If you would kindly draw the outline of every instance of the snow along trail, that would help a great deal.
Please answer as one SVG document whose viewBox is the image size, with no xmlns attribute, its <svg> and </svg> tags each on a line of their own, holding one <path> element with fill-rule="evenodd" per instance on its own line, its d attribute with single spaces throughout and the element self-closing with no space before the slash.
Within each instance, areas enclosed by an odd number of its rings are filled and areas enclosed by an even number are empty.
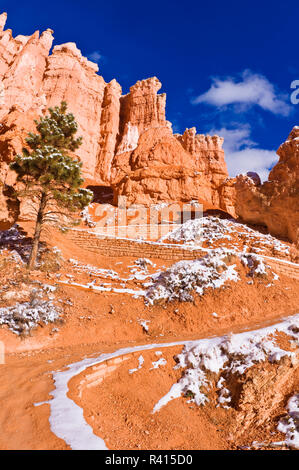
<svg viewBox="0 0 299 470">
<path fill-rule="evenodd" d="M 59 284 L 64 285 L 68 287 L 74 287 L 95 292 L 100 292 L 121 293 L 133 295 L 134 298 L 137 298 L 139 296 L 145 296 L 146 292 L 145 290 L 137 290 L 125 288 L 120 288 L 108 287 L 94 286 L 90 283 L 87 285 L 77 283 L 73 282 L 57 281 Z"/>
<path fill-rule="evenodd" d="M 68 383 L 71 379 L 90 367 L 96 365 L 113 358 L 138 351 L 144 351 L 153 349 L 184 345 L 188 351 L 195 347 L 207 346 L 210 342 L 212 347 L 216 343 L 220 342 L 229 335 L 219 336 L 213 336 L 203 339 L 187 341 L 181 341 L 166 343 L 156 343 L 125 348 L 122 348 L 112 353 L 104 353 L 95 358 L 87 358 L 69 365 L 66 370 L 52 372 L 55 385 L 55 390 L 51 392 L 53 399 L 48 401 L 50 408 L 50 425 L 52 432 L 62 439 L 74 450 L 108 450 L 104 440 L 94 434 L 91 426 L 86 423 L 83 414 L 83 409 L 78 406 L 74 401 L 67 396 L 68 390 Z M 289 325 L 299 320 L 299 314 L 282 319 L 282 321 L 271 326 L 242 333 L 234 334 L 229 337 L 236 337 L 238 343 L 242 337 L 247 338 L 251 335 L 263 336 L 268 334 L 272 334 L 276 331 L 285 331 Z M 166 396 L 162 397 L 155 407 L 154 411 L 157 411 L 170 400 L 176 398 L 169 392 Z M 178 388 L 176 396 L 181 396 L 182 389 L 178 383 L 174 385 Z"/>
<path fill-rule="evenodd" d="M 53 377 L 55 385 L 55 389 L 52 393 L 53 399 L 48 401 L 51 410 L 49 419 L 52 432 L 65 441 L 70 446 L 72 450 L 107 450 L 104 440 L 94 434 L 92 428 L 86 422 L 83 415 L 83 409 L 78 406 L 74 401 L 67 396 L 68 390 L 68 382 L 87 368 L 101 363 L 105 361 L 125 354 L 158 348 L 180 345 L 186 345 L 190 343 L 194 343 L 194 341 L 183 341 L 161 344 L 161 343 L 137 346 L 128 348 L 123 348 L 111 353 L 102 354 L 95 358 L 88 358 L 70 365 L 67 370 L 53 372 Z"/>
<path fill-rule="evenodd" d="M 180 380 L 172 386 L 168 393 L 159 400 L 154 407 L 153 413 L 158 411 L 170 401 L 189 392 L 193 396 L 190 400 L 199 405 L 203 405 L 210 400 L 201 388 L 209 389 L 212 384 L 209 378 L 209 373 L 223 374 L 217 384 L 219 389 L 218 404 L 226 406 L 231 401 L 230 392 L 225 385 L 225 376 L 236 374 L 240 375 L 260 361 L 274 363 L 286 355 L 294 361 L 296 357 L 295 353 L 279 347 L 271 336 L 278 332 L 284 333 L 299 345 L 299 313 L 287 318 L 276 324 L 255 330 L 234 334 L 199 340 L 190 345 L 185 346 L 184 350 L 177 357 L 178 362 L 175 369 L 184 368 L 184 373 Z"/>
</svg>

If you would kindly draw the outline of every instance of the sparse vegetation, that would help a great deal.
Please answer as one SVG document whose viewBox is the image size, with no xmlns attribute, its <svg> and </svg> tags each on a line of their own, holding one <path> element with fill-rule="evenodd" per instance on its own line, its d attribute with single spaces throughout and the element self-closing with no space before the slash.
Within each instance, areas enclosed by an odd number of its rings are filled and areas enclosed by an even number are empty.
<svg viewBox="0 0 299 470">
<path fill-rule="evenodd" d="M 26 302 L 17 303 L 13 306 L 0 308 L 0 325 L 7 325 L 10 330 L 22 337 L 29 335 L 33 329 L 39 325 L 44 324 L 52 323 L 58 320 L 61 313 L 53 303 L 46 298 L 45 299 L 44 291 L 40 289 L 33 289 L 30 293 L 30 300 Z"/>
<path fill-rule="evenodd" d="M 38 134 L 30 133 L 26 140 L 28 148 L 23 148 L 23 155 L 17 155 L 10 166 L 17 174 L 17 180 L 23 183 L 24 187 L 18 194 L 19 198 L 25 198 L 31 202 L 36 218 L 32 248 L 28 263 L 28 269 L 34 269 L 36 261 L 42 228 L 47 224 L 55 223 L 56 226 L 76 223 L 78 219 L 78 214 L 92 201 L 93 193 L 86 189 L 81 188 L 83 181 L 81 174 L 82 162 L 67 154 L 78 149 L 82 142 L 82 137 L 74 138 L 77 131 L 77 124 L 73 115 L 67 112 L 67 104 L 63 101 L 59 107 L 49 108 L 49 115 L 41 117 L 39 121 L 35 121 Z"/>
</svg>

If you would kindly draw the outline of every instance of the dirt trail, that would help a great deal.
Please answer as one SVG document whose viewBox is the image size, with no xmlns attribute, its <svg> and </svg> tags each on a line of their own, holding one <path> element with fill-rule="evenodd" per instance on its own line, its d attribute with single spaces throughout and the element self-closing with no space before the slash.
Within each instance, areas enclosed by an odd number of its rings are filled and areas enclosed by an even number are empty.
<svg viewBox="0 0 299 470">
<path fill-rule="evenodd" d="M 299 281 L 282 275 L 277 283 L 259 279 L 253 281 L 243 278 L 239 283 L 228 283 L 225 289 L 207 291 L 204 296 L 197 296 L 193 302 L 176 302 L 148 307 L 142 299 L 116 292 L 97 292 L 90 288 L 77 288 L 64 282 L 69 274 L 73 274 L 73 281 L 87 285 L 95 279 L 100 283 L 109 282 L 112 288 L 120 286 L 121 280 L 101 279 L 89 272 L 79 274 L 72 265 L 68 264 L 60 270 L 62 283 L 60 287 L 55 275 L 37 271 L 31 276 L 34 280 L 58 286 L 55 295 L 63 307 L 63 324 L 49 325 L 32 330 L 32 335 L 22 340 L 6 328 L 0 328 L 0 340 L 5 343 L 6 363 L 1 365 L 0 400 L 3 405 L 0 409 L 0 449 L 70 449 L 70 442 L 62 430 L 50 430 L 50 404 L 55 388 L 53 377 L 59 377 L 59 371 L 85 359 L 87 368 L 102 354 L 115 355 L 117 350 L 124 348 L 147 348 L 143 352 L 145 364 L 150 365 L 155 358 L 155 350 L 149 350 L 152 344 L 159 344 L 167 361 L 167 366 L 152 371 L 140 382 L 140 371 L 129 375 L 128 370 L 138 367 L 138 356 L 130 357 L 96 386 L 83 389 L 80 397 L 80 380 L 84 380 L 84 371 L 67 381 L 69 401 L 78 404 L 81 423 L 83 418 L 109 449 L 165 448 L 170 449 L 222 449 L 235 448 L 227 432 L 230 425 L 229 416 L 233 412 L 209 406 L 200 409 L 182 400 L 175 400 L 155 417 L 150 414 L 154 405 L 180 376 L 173 368 L 175 364 L 174 357 L 183 346 L 168 346 L 164 343 L 178 343 L 259 328 L 278 322 L 281 318 L 298 313 L 298 295 Z M 64 258 L 74 258 L 85 264 L 91 264 L 100 268 L 117 271 L 119 278 L 130 277 L 135 258 L 96 256 L 79 248 L 74 244 L 65 244 L 60 234 L 53 234 L 52 245 L 62 248 Z M 128 288 L 136 290 L 142 289 L 140 281 L 133 279 L 126 284 Z M 157 270 L 170 266 L 166 260 L 153 259 Z M 14 274 L 4 272 L 7 284 Z M 148 322 L 148 332 L 141 324 L 142 319 Z M 63 407 L 61 411 L 61 425 L 65 424 Z"/>
<path fill-rule="evenodd" d="M 152 344 L 124 344 L 86 344 L 71 346 L 64 348 L 54 348 L 11 354 L 7 355 L 7 363 L 1 366 L 2 380 L 0 387 L 0 393 L 1 401 L 6 404 L 0 411 L 1 434 L 0 441 L 0 449 L 61 449 L 86 447 L 87 440 L 74 442 L 68 438 L 64 428 L 69 429 L 67 417 L 67 407 L 58 393 L 56 401 L 52 399 L 55 388 L 53 378 L 64 377 L 59 371 L 72 366 L 65 377 L 63 394 L 69 388 L 67 401 L 71 403 L 73 398 L 78 401 L 78 384 L 72 375 L 78 376 L 83 371 L 104 361 L 134 352 L 148 351 L 150 349 L 166 349 L 169 364 L 166 377 L 160 376 L 158 371 L 155 380 L 158 380 L 155 399 L 163 394 L 175 380 L 175 373 L 172 369 L 174 363 L 173 356 L 181 350 L 180 344 L 186 344 L 186 337 L 180 341 L 176 338 L 163 338 L 163 342 Z M 193 410 L 189 407 L 185 410 L 182 400 L 179 404 L 170 404 L 169 408 L 171 415 L 188 413 L 192 411 L 190 418 L 190 439 L 194 432 L 203 425 L 203 420 L 207 419 L 205 412 L 195 423 Z M 193 437 L 192 446 L 188 440 L 185 448 L 228 448 L 224 439 L 218 435 L 215 441 L 215 430 L 210 429 L 209 439 L 202 440 L 200 445 L 195 442 Z M 105 385 L 107 389 L 103 397 L 96 401 L 100 406 L 101 410 L 107 409 L 107 405 L 111 399 L 108 388 L 117 382 L 112 376 Z M 88 423 L 96 410 L 91 410 L 87 404 L 96 402 L 87 394 L 84 398 L 84 418 Z M 60 404 L 54 413 L 60 413 L 60 428 L 52 424 L 52 430 L 49 423 L 51 419 L 50 409 L 51 405 Z M 169 420 L 169 416 L 163 411 L 160 415 L 158 429 L 165 434 L 165 425 Z M 78 409 L 75 422 L 71 420 L 71 428 L 76 429 L 76 425 L 81 426 L 84 421 L 82 409 Z M 239 329 L 234 329 L 234 333 L 275 323 L 271 320 Z M 104 434 L 97 434 L 105 439 L 105 442 L 110 449 L 109 441 L 111 437 L 106 429 Z M 96 448 L 104 442 L 90 440 L 89 445 Z M 231 330 L 215 330 L 214 336 L 223 335 Z M 136 357 L 130 357 L 127 369 L 133 360 L 137 361 Z M 173 431 L 173 436 L 181 435 L 177 429 Z M 140 410 L 140 421 L 145 414 L 144 411 Z M 175 445 L 182 449 L 183 444 L 180 440 L 180 447 L 177 441 Z M 205 332 L 195 338 L 205 338 Z M 125 401 L 124 389 L 120 394 Z M 134 420 L 134 416 L 128 416 L 128 420 Z M 173 339 L 176 344 L 169 344 Z M 111 448 L 117 448 L 114 443 Z M 96 393 L 91 389 L 90 394 Z M 195 341 L 194 337 L 188 339 Z M 40 403 L 39 407 L 34 405 Z"/>
<path fill-rule="evenodd" d="M 107 448 L 103 439 L 95 436 L 84 418 L 82 409 L 79 408 L 75 401 L 81 402 L 81 397 L 84 390 L 99 385 L 118 369 L 125 361 L 129 361 L 135 358 L 141 353 L 147 352 L 151 350 L 160 350 L 166 348 L 176 352 L 180 350 L 179 346 L 197 343 L 199 340 L 195 341 L 177 341 L 170 343 L 159 343 L 137 346 L 121 348 L 111 353 L 102 354 L 96 358 L 85 359 L 76 363 L 71 364 L 66 371 L 56 372 L 54 376 L 56 388 L 53 394 L 54 399 L 49 402 L 51 409 L 51 415 L 50 420 L 51 428 L 57 436 L 63 438 L 74 450 L 95 449 L 102 450 Z M 105 404 L 100 399 L 100 409 L 106 408 Z M 89 399 L 85 404 L 87 403 L 91 406 L 92 400 Z M 138 367 L 130 370 L 133 372 L 138 371 Z M 188 439 L 188 443 L 186 448 L 190 448 L 190 442 Z M 59 418 L 63 415 L 64 417 L 63 421 Z M 77 400 L 71 399 L 75 396 Z M 267 325 L 260 325 L 259 328 Z M 94 419 L 94 410 L 92 416 Z"/>
</svg>

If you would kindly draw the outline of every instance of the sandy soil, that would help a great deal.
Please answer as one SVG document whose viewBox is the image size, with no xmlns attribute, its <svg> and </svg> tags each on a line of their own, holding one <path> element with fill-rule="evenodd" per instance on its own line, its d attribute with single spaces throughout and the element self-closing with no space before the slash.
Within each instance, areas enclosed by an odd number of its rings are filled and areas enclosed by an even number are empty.
<svg viewBox="0 0 299 470">
<path fill-rule="evenodd" d="M 49 400 L 54 386 L 51 373 L 85 357 L 93 357 L 102 352 L 111 352 L 122 347 L 143 344 L 195 339 L 252 329 L 274 322 L 283 317 L 298 313 L 298 292 L 299 282 L 283 276 L 273 286 L 267 287 L 267 280 L 257 279 L 250 285 L 245 277 L 239 283 L 229 283 L 225 288 L 208 292 L 202 297 L 197 296 L 193 303 L 173 303 L 168 305 L 146 306 L 142 298 L 134 299 L 132 295 L 93 291 L 59 284 L 54 274 L 37 271 L 30 276 L 30 280 L 36 280 L 56 286 L 55 296 L 63 306 L 63 324 L 40 327 L 32 331 L 31 336 L 21 339 L 6 328 L 0 328 L 0 339 L 5 345 L 5 364 L 1 365 L 0 397 L 2 405 L 0 409 L 0 449 L 68 449 L 67 445 L 51 431 L 49 423 L 50 404 L 34 405 Z M 243 437 L 232 431 L 238 411 L 216 408 L 212 390 L 211 402 L 203 408 L 188 403 L 185 398 L 175 400 L 155 415 L 150 414 L 153 406 L 179 377 L 179 372 L 173 369 L 175 356 L 182 348 L 178 346 L 164 349 L 163 353 L 168 365 L 150 371 L 151 363 L 157 359 L 153 350 L 143 353 L 145 361 L 143 368 L 132 374 L 127 371 L 137 366 L 136 356 L 122 365 L 98 386 L 88 389 L 79 397 L 76 381 L 70 383 L 70 396 L 83 408 L 85 418 L 93 428 L 95 433 L 104 439 L 110 449 L 231 449 L 265 439 L 265 435 L 275 431 L 278 418 L 285 411 L 282 399 L 271 419 L 266 433 L 251 425 Z M 61 234 L 53 232 L 47 239 L 49 246 L 59 246 L 65 259 L 73 258 L 81 262 L 102 268 L 115 270 L 122 277 L 128 277 L 136 260 L 129 258 L 107 258 L 87 252 L 70 243 L 65 246 Z M 73 281 L 84 284 L 93 280 L 118 284 L 112 280 L 103 279 L 72 269 Z M 299 386 L 297 371 L 282 398 Z M 71 266 L 67 263 L 60 269 L 61 279 L 67 279 Z M 169 261 L 153 260 L 156 265 L 150 272 L 169 265 Z M 140 281 L 133 280 L 128 283 L 129 288 L 140 289 Z M 2 283 L 6 282 L 11 273 L 1 271 Z M 140 320 L 149 320 L 147 332 L 140 324 Z"/>
</svg>

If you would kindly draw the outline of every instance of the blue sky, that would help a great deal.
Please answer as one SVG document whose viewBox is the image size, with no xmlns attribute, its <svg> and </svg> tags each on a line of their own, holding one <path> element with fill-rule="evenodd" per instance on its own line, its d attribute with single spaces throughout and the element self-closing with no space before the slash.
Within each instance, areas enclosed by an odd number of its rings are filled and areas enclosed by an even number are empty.
<svg viewBox="0 0 299 470">
<path fill-rule="evenodd" d="M 290 103 L 291 82 L 299 79 L 298 48 L 298 26 L 299 4 L 294 1 L 239 1 L 226 0 L 209 2 L 197 0 L 181 1 L 128 1 L 111 0 L 99 1 L 53 0 L 49 2 L 0 0 L 0 10 L 8 12 L 7 27 L 13 29 L 14 34 L 32 34 L 36 29 L 43 30 L 49 27 L 54 30 L 55 44 L 72 41 L 76 43 L 83 54 L 97 61 L 102 75 L 106 81 L 116 78 L 123 88 L 124 94 L 138 80 L 157 75 L 163 85 L 161 91 L 167 93 L 167 117 L 173 124 L 174 131 L 182 133 L 186 127 L 196 127 L 199 133 L 217 132 L 225 137 L 226 157 L 231 175 L 250 170 L 258 171 L 265 180 L 268 169 L 277 159 L 274 152 L 287 137 L 293 126 L 298 124 L 299 105 Z"/>
</svg>

